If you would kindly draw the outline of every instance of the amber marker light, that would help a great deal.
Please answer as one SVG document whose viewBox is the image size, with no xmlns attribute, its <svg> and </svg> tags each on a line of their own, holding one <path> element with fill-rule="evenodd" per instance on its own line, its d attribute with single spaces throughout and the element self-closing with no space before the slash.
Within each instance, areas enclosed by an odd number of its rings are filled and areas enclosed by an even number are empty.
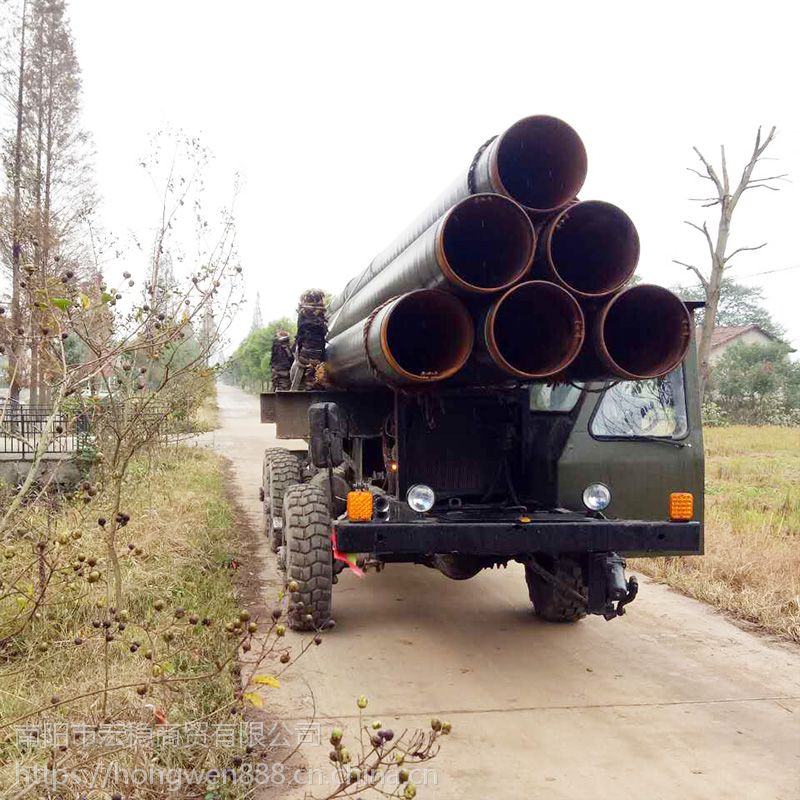
<svg viewBox="0 0 800 800">
<path fill-rule="evenodd" d="M 674 522 L 689 521 L 693 518 L 694 511 L 693 494 L 686 492 L 675 492 L 670 494 L 669 505 L 669 512 L 670 520 Z"/>
<path fill-rule="evenodd" d="M 347 495 L 347 516 L 349 521 L 371 521 L 373 514 L 373 495 L 368 491 L 350 491 Z"/>
</svg>

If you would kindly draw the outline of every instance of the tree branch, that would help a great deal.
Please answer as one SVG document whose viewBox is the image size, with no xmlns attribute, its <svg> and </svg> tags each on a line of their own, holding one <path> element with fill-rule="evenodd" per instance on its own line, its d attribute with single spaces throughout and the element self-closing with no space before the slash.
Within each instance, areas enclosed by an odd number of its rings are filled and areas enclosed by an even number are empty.
<svg viewBox="0 0 800 800">
<path fill-rule="evenodd" d="M 776 126 L 772 126 L 769 133 L 759 149 L 758 144 L 761 132 L 761 128 L 759 126 L 756 143 L 756 147 L 754 151 L 755 159 L 758 160 L 774 138 L 776 133 Z"/>
<path fill-rule="evenodd" d="M 724 193 L 727 195 L 729 194 L 729 179 L 726 160 L 725 146 L 721 144 L 721 160 L 723 176 Z"/>
<path fill-rule="evenodd" d="M 714 183 L 720 196 L 725 194 L 724 188 L 713 167 L 705 158 L 697 147 L 692 147 L 703 164 L 709 177 Z"/>
<path fill-rule="evenodd" d="M 686 169 L 702 179 L 713 181 L 713 180 L 709 175 L 701 173 L 699 170 L 689 167 L 686 168 Z"/>
<path fill-rule="evenodd" d="M 716 263 L 714 247 L 706 222 L 703 223 L 702 227 L 690 221 L 684 221 L 686 224 L 700 232 L 704 237 L 707 243 L 712 264 Z"/>
<path fill-rule="evenodd" d="M 751 184 L 773 180 L 788 180 L 788 172 L 783 174 L 777 175 L 760 178 L 754 178 L 749 181 Z"/>
<path fill-rule="evenodd" d="M 688 270 L 692 271 L 697 276 L 700 281 L 703 288 L 707 290 L 708 286 L 708 282 L 701 272 L 697 267 L 678 260 L 673 259 L 672 262 L 684 267 Z"/>
<path fill-rule="evenodd" d="M 765 186 L 765 184 L 755 181 L 756 185 L 752 185 L 752 174 L 763 153 L 775 137 L 776 129 L 775 125 L 771 128 L 769 133 L 762 141 L 761 134 L 761 127 L 759 126 L 752 154 L 750 160 L 745 166 L 738 186 L 731 199 L 731 213 L 736 206 L 743 192 L 750 188 L 757 188 L 757 185 Z M 772 187 L 766 186 L 766 188 L 777 191 L 777 187 Z"/>
<path fill-rule="evenodd" d="M 780 187 L 776 187 L 765 184 L 751 184 L 746 185 L 742 192 L 749 190 L 760 188 L 764 188 L 775 192 L 780 191 Z"/>
<path fill-rule="evenodd" d="M 724 265 L 729 261 L 736 255 L 741 252 L 748 251 L 753 251 L 758 250 L 762 248 L 767 245 L 767 241 L 757 246 L 753 246 L 741 247 L 735 250 L 723 260 Z"/>
</svg>

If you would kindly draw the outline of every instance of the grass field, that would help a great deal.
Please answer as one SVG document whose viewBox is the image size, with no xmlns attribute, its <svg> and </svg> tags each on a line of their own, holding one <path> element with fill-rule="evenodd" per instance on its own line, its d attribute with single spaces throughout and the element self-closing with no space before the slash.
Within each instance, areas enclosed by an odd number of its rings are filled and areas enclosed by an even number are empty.
<svg viewBox="0 0 800 800">
<path fill-rule="evenodd" d="M 127 607 L 123 612 L 109 608 L 104 582 L 106 568 L 99 517 L 108 506 L 101 490 L 88 507 L 68 500 L 55 517 L 38 519 L 31 509 L 30 532 L 50 526 L 47 562 L 61 565 L 50 580 L 47 599 L 24 628 L 19 622 L 36 595 L 33 582 L 28 597 L 14 589 L 35 551 L 30 533 L 20 532 L 12 557 L 3 561 L 0 580 L 0 786 L 12 786 L 15 767 L 29 770 L 55 757 L 53 748 L 20 744 L 20 726 L 51 724 L 87 727 L 93 738 L 103 725 L 181 724 L 199 719 L 208 724 L 238 724 L 240 716 L 230 714 L 239 682 L 227 668 L 214 671 L 231 656 L 231 642 L 224 634 L 223 624 L 240 613 L 230 563 L 238 548 L 232 509 L 226 495 L 224 474 L 218 457 L 198 449 L 159 450 L 132 463 L 125 482 L 125 511 L 131 515 L 120 548 Z M 94 744 L 67 741 L 56 757 L 88 782 L 92 765 L 100 756 Z M 158 765 L 203 767 L 216 755 L 212 746 L 196 751 L 160 749 Z M 101 757 L 127 768 L 149 763 L 138 748 L 106 747 Z M 81 564 L 96 561 L 101 578 L 95 584 L 79 577 Z M 27 797 L 51 796 L 39 785 Z"/>
<path fill-rule="evenodd" d="M 784 637 L 800 642 L 800 428 L 756 427 L 726 427 L 705 430 L 706 466 L 706 505 L 705 556 L 697 558 L 649 559 L 636 562 L 649 574 L 691 595 Z"/>
</svg>

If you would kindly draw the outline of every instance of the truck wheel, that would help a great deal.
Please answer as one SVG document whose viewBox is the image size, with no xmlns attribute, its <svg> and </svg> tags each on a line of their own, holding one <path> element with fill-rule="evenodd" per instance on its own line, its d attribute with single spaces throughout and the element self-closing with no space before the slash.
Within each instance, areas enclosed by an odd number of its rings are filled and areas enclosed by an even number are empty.
<svg viewBox="0 0 800 800">
<path fill-rule="evenodd" d="M 586 604 L 579 603 L 577 599 L 560 591 L 526 566 L 525 575 L 530 598 L 536 615 L 547 621 L 566 623 L 576 622 L 586 616 L 587 612 Z M 575 561 L 564 557 L 560 558 L 537 559 L 537 563 L 548 571 L 559 581 L 569 588 L 588 598 L 588 590 L 581 565 Z"/>
<path fill-rule="evenodd" d="M 265 448 L 265 450 L 262 465 L 262 490 L 266 498 L 267 485 L 269 472 L 269 466 L 274 456 L 278 454 L 291 454 L 288 449 L 279 447 Z"/>
<path fill-rule="evenodd" d="M 332 604 L 332 583 L 333 565 L 331 539 L 331 521 L 324 492 L 317 486 L 305 484 L 290 487 L 284 497 L 284 526 L 287 581 L 294 581 L 299 589 L 290 596 L 288 619 L 289 628 L 296 631 L 305 631 L 319 629 L 330 619 Z"/>
<path fill-rule="evenodd" d="M 300 482 L 300 466 L 295 456 L 287 450 L 277 447 L 269 456 L 265 455 L 265 469 L 266 473 L 264 511 L 265 533 L 269 540 L 270 547 L 273 552 L 277 552 L 283 540 L 281 530 L 274 527 L 273 522 L 275 518 L 282 519 L 284 494 L 289 487 Z"/>
</svg>

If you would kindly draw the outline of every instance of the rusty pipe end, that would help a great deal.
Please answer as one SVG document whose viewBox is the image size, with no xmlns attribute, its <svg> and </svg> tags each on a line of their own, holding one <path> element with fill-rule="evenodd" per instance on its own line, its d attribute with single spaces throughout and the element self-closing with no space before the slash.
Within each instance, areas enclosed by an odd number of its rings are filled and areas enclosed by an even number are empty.
<svg viewBox="0 0 800 800">
<path fill-rule="evenodd" d="M 522 207 L 512 199 L 496 194 L 485 193 L 472 195 L 462 200 L 449 210 L 439 225 L 436 242 L 437 260 L 447 280 L 457 288 L 470 293 L 485 293 L 498 291 L 507 288 L 525 276 L 532 266 L 536 245 L 536 234 L 530 219 Z"/>
<path fill-rule="evenodd" d="M 489 356 L 496 366 L 507 373 L 523 379 L 541 379 L 558 373 L 563 370 L 576 358 L 584 340 L 585 329 L 583 313 L 576 300 L 564 289 L 556 284 L 543 281 L 529 281 L 513 287 L 494 303 L 486 317 L 484 332 L 485 345 Z"/>
<path fill-rule="evenodd" d="M 461 369 L 471 354 L 474 341 L 474 328 L 471 316 L 461 301 L 453 295 L 440 290 L 417 290 L 404 295 L 391 303 L 391 307 L 381 323 L 380 346 L 385 359 L 401 381 L 412 383 L 434 382 L 450 377 Z"/>
<path fill-rule="evenodd" d="M 660 377 L 669 373 L 683 361 L 691 341 L 692 325 L 691 316 L 685 304 L 671 291 L 657 285 L 641 284 L 625 290 L 608 302 L 599 312 L 595 327 L 595 343 L 598 353 L 611 373 L 626 380 L 638 380 Z"/>
<path fill-rule="evenodd" d="M 577 295 L 584 297 L 600 297 L 617 291 L 626 284 L 635 271 L 639 259 L 640 245 L 638 233 L 630 217 L 621 209 L 610 203 L 602 201 L 581 201 L 563 210 L 547 223 L 540 239 L 542 268 L 553 278 Z"/>
<path fill-rule="evenodd" d="M 491 180 L 497 191 L 514 199 L 533 214 L 543 214 L 559 209 L 571 201 L 578 194 L 586 178 L 588 163 L 585 147 L 578 133 L 564 121 L 548 115 L 535 115 L 520 120 L 505 131 L 494 143 L 489 167 Z"/>
</svg>

